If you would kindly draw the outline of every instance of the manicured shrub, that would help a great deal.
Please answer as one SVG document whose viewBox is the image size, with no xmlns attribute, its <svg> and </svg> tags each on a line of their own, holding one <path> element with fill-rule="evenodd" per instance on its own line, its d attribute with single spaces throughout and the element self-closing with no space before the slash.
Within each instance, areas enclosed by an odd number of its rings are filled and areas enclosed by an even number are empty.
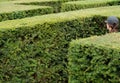
<svg viewBox="0 0 120 83">
<path fill-rule="evenodd" d="M 23 18 L 28 17 L 32 17 L 33 16 L 46 14 L 51 13 L 53 13 L 53 9 L 50 7 L 43 7 L 35 9 L 30 9 L 21 11 L 17 10 L 19 11 L 13 11 L 12 13 L 12 11 L 8 13 L 0 13 L 0 21 L 10 20 Z"/>
<path fill-rule="evenodd" d="M 29 5 L 36 5 L 45 6 L 49 6 L 53 7 L 54 11 L 54 14 L 56 12 L 60 12 L 60 9 L 62 1 L 42 1 L 38 2 L 30 2 L 26 3 L 28 2 L 24 3 L 20 3 L 18 4 Z"/>
<path fill-rule="evenodd" d="M 106 32 L 106 26 L 104 22 L 105 19 L 106 21 L 106 16 L 110 15 L 114 13 L 114 14 L 119 16 L 119 6 L 114 6 L 110 7 L 107 7 L 99 8 L 90 9 L 82 11 L 67 12 L 54 14 L 40 16 L 36 16 L 34 17 L 21 19 L 4 21 L 5 22 L 0 22 L 0 56 L 1 54 L 0 63 L 0 82 L 6 83 L 7 82 L 18 83 L 25 82 L 42 83 L 40 82 L 49 83 L 67 83 L 68 81 L 68 72 L 67 67 L 68 63 L 67 56 L 69 43 L 72 39 L 89 37 L 94 35 L 98 35 L 105 34 Z M 93 16 L 95 15 L 107 15 L 105 16 Z"/>
<path fill-rule="evenodd" d="M 76 0 L 53 0 L 43 1 L 45 0 L 41 1 L 43 0 L 39 1 L 35 1 L 33 0 L 33 2 L 26 2 L 20 3 L 20 2 L 17 4 L 30 5 L 36 5 L 45 6 L 49 6 L 53 7 L 54 11 L 54 13 L 56 13 L 60 12 L 62 3 L 70 1 L 78 1 Z M 17 3 L 17 2 L 16 1 L 16 3 Z"/>
<path fill-rule="evenodd" d="M 106 6 L 119 5 L 120 3 L 120 1 L 116 0 L 95 0 L 97 1 L 93 0 L 94 1 L 88 0 L 84 0 L 86 1 L 72 1 L 63 3 L 61 7 L 61 11 L 69 11 L 82 9 L 89 8 L 93 8 L 97 7 Z"/>
<path fill-rule="evenodd" d="M 55 22 L 40 24 L 33 25 L 29 24 L 30 26 L 15 27 L 14 26 L 10 26 L 14 28 L 6 30 L 2 29 L 1 28 L 0 35 L 0 56 L 1 54 L 0 63 L 0 78 L 1 82 L 13 82 L 11 83 L 31 82 L 36 83 L 34 82 L 41 83 L 41 82 L 48 83 L 67 83 L 68 81 L 67 61 L 68 44 L 72 39 L 88 37 L 94 35 L 99 35 L 107 33 L 104 27 L 100 27 L 102 23 L 104 22 L 100 20 L 105 20 L 105 17 L 95 16 L 92 17 L 86 18 L 81 18 L 67 21 L 59 22 Z"/>
<path fill-rule="evenodd" d="M 119 72 L 120 68 L 120 46 L 119 48 L 120 42 L 120 33 L 114 33 L 112 34 L 108 34 L 104 36 L 97 37 L 97 36 L 92 37 L 83 39 L 75 40 L 70 43 L 70 46 L 68 56 L 68 60 L 69 78 L 69 83 L 119 83 L 120 81 L 120 76 Z"/>
</svg>

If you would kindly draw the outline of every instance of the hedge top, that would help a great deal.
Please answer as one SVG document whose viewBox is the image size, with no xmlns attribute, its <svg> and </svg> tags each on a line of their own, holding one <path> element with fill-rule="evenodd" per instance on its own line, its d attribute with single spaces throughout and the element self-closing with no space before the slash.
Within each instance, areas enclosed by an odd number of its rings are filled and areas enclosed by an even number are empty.
<svg viewBox="0 0 120 83">
<path fill-rule="evenodd" d="M 82 1 L 71 1 L 64 3 L 67 4 L 74 4 L 78 5 L 76 4 L 81 5 L 79 4 L 83 5 L 94 4 L 106 3 L 111 2 L 115 1 L 114 2 L 119 0 L 84 0 Z"/>
<path fill-rule="evenodd" d="M 72 20 L 81 18 L 88 17 L 95 15 L 99 15 L 106 16 L 113 15 L 119 17 L 120 17 L 119 9 L 120 11 L 120 6 L 112 6 L 108 7 L 104 7 L 94 8 L 82 10 L 74 11 L 60 13 L 54 14 L 45 15 L 41 16 L 37 16 L 28 18 L 13 20 L 8 21 L 10 20 L 8 20 L 3 22 L 0 22 L 0 30 L 14 28 L 16 28 L 24 26 L 33 26 L 37 24 L 42 24 L 48 22 L 46 23 L 51 23 L 62 22 Z"/>
<path fill-rule="evenodd" d="M 25 3 L 38 2 L 49 2 L 58 1 L 60 0 L 14 0 L 16 1 L 12 1 L 12 3 Z"/>
<path fill-rule="evenodd" d="M 49 6 L 41 6 L 27 5 L 16 5 L 10 2 L 4 2 L 0 3 L 0 13 L 5 13 L 14 12 L 26 10 L 36 9 L 43 8 L 49 8 Z"/>
<path fill-rule="evenodd" d="M 102 47 L 110 49 L 116 49 L 120 50 L 120 32 L 118 33 L 112 33 L 101 36 L 94 36 L 87 38 L 80 39 L 76 40 L 74 40 L 71 42 L 71 46 L 74 45 L 78 45 L 76 46 L 83 45 L 94 45 L 96 47 L 97 46 L 98 47 Z"/>
</svg>

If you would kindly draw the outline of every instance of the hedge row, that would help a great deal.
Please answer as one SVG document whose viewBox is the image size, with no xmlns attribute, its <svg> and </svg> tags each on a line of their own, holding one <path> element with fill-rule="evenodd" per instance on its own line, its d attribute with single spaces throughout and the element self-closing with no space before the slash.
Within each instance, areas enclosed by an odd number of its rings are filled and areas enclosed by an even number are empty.
<svg viewBox="0 0 120 83">
<path fill-rule="evenodd" d="M 47 7 L 47 6 L 46 7 L 44 6 L 43 7 L 39 7 L 34 9 L 32 8 L 30 9 L 29 7 L 27 10 L 25 10 L 23 9 L 23 10 L 18 9 L 18 10 L 15 10 L 15 11 L 13 10 L 13 11 L 12 10 L 10 11 L 8 10 L 8 12 L 2 12 L 0 13 L 0 23 L 1 21 L 5 21 L 6 20 L 20 19 L 20 18 L 24 18 L 24 17 L 32 17 L 32 16 L 36 16 L 37 15 L 49 14 L 49 13 L 53 13 L 53 8 L 52 7 Z M 23 7 L 26 7 L 26 6 L 23 6 Z M 33 6 L 32 7 L 33 7 Z M 2 10 L 3 10 L 3 9 Z"/>
<path fill-rule="evenodd" d="M 18 1 L 14 2 L 14 3 L 26 5 L 36 5 L 45 6 L 49 6 L 53 7 L 54 11 L 54 13 L 56 13 L 60 12 L 62 3 L 70 1 L 78 1 L 76 0 L 44 0 L 46 1 L 42 0 L 41 1 L 37 0 L 35 1 L 33 0 L 31 1 L 22 1 L 24 2 Z"/>
<path fill-rule="evenodd" d="M 97 7 L 106 6 L 119 5 L 120 5 L 120 1 L 118 0 L 92 0 L 94 1 L 88 0 L 84 0 L 86 1 L 73 1 L 67 2 L 62 4 L 61 9 L 61 11 L 69 11 L 82 9 L 89 8 Z"/>
<path fill-rule="evenodd" d="M 16 29 L 8 30 L 4 30 L 0 32 L 0 56 L 1 54 L 0 63 L 0 78 L 1 82 L 24 83 L 28 82 L 39 83 L 43 82 L 46 83 L 66 83 L 68 82 L 67 63 L 67 56 L 66 58 L 67 52 L 68 44 L 71 39 L 75 39 L 81 37 L 88 37 L 94 35 L 98 35 L 103 34 L 107 31 L 103 30 L 106 28 L 99 28 L 99 27 L 101 24 L 98 23 L 97 25 L 96 19 L 98 21 L 105 19 L 103 18 L 99 17 L 96 17 L 92 18 L 85 18 L 77 19 L 69 21 L 64 22 L 52 23 L 45 23 L 40 25 L 36 25 L 29 27 L 19 27 Z"/>
<path fill-rule="evenodd" d="M 25 3 L 21 3 L 19 4 L 28 5 L 36 5 L 45 6 L 49 6 L 53 7 L 54 11 L 54 13 L 60 12 L 60 8 L 62 3 L 62 1 L 58 1 L 54 0 L 56 1 L 49 1 L 39 2 L 35 2 Z"/>
<path fill-rule="evenodd" d="M 34 83 L 42 83 L 40 82 L 47 83 L 68 83 L 67 58 L 68 46 L 69 42 L 73 39 L 80 38 L 89 37 L 89 36 L 105 34 L 106 33 L 106 29 L 104 27 L 104 21 L 107 17 L 98 16 L 94 16 L 92 15 L 97 13 L 90 12 L 92 10 L 87 10 L 84 12 L 80 13 L 82 11 L 74 12 L 69 12 L 56 14 L 47 15 L 21 19 L 17 20 L 8 21 L 0 22 L 0 58 L 0 81 L 4 83 L 8 82 L 17 83 L 25 83 L 29 82 Z M 110 7 L 107 11 L 103 11 L 107 9 L 103 7 L 102 11 L 99 11 L 99 8 L 95 9 L 91 9 L 94 11 L 96 10 L 96 11 L 99 15 L 100 13 L 104 15 L 106 13 L 111 14 L 109 10 L 113 8 L 117 10 L 118 8 L 119 10 L 119 6 L 117 7 Z M 88 12 L 90 13 L 88 15 L 88 13 L 83 15 L 83 13 L 85 13 Z M 69 18 L 67 17 L 69 13 Z"/>
<path fill-rule="evenodd" d="M 73 11 L 60 13 L 47 15 L 39 16 L 35 16 L 30 18 L 26 18 L 20 19 L 9 21 L 5 21 L 0 23 L 0 28 L 1 30 L 6 29 L 15 28 L 25 26 L 30 26 L 38 24 L 41 24 L 46 22 L 49 23 L 49 22 L 52 23 L 67 21 L 72 20 L 83 17 L 89 17 L 93 15 L 101 15 L 106 17 L 107 16 L 114 15 L 119 17 L 120 15 L 119 10 L 120 6 L 111 6 L 109 7 L 104 7 L 94 8 L 81 10 L 77 11 Z"/>
<path fill-rule="evenodd" d="M 20 27 L 14 30 L 2 31 L 0 33 L 0 56 L 1 54 L 0 63 L 0 80 L 3 82 L 8 82 L 19 83 L 33 82 L 42 83 L 40 82 L 49 83 L 56 83 L 60 82 L 61 83 L 65 83 L 68 81 L 67 64 L 67 56 L 66 58 L 67 52 L 68 44 L 71 39 L 73 39 L 81 37 L 87 37 L 92 35 L 96 35 L 104 34 L 105 32 L 104 28 L 98 28 L 99 24 L 96 23 L 95 20 L 104 20 L 100 18 L 102 17 L 93 17 L 95 18 L 77 19 L 65 22 L 55 23 L 45 23 L 41 25 L 36 25 L 29 27 Z M 93 22 L 94 20 L 94 23 L 91 22 Z"/>
<path fill-rule="evenodd" d="M 30 17 L 38 15 L 42 15 L 51 13 L 60 12 L 61 4 L 64 2 L 69 1 L 67 0 L 47 0 L 45 1 L 43 0 L 44 1 L 36 0 L 37 1 L 31 0 L 32 1 L 28 0 L 29 1 L 26 0 L 24 1 L 16 1 L 4 2 L 0 3 L 1 7 L 0 8 L 0 22 L 2 21 L 9 20 L 18 19 L 26 17 Z M 26 5 L 41 5 L 40 7 L 38 6 L 23 6 Z M 74 1 L 76 0 L 68 0 L 70 1 Z M 6 6 L 7 4 L 7 8 Z"/>
<path fill-rule="evenodd" d="M 0 2 L 9 1 L 14 1 L 12 0 L 0 0 Z"/>
<path fill-rule="evenodd" d="M 92 37 L 83 39 L 75 40 L 70 43 L 70 45 L 68 57 L 69 59 L 68 58 L 69 78 L 69 83 L 119 83 L 120 81 L 120 47 L 119 48 L 120 42 L 120 33 L 114 33 L 112 34 L 108 34 L 104 36 L 97 37 L 97 36 Z"/>
</svg>

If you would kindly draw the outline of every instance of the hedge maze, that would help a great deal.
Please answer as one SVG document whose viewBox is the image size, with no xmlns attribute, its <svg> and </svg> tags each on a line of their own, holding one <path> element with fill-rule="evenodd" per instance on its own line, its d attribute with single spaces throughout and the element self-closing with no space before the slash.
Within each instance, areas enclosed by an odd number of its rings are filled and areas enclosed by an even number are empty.
<svg viewBox="0 0 120 83">
<path fill-rule="evenodd" d="M 0 83 L 101 83 L 99 82 L 106 83 L 120 83 L 119 66 L 119 58 L 120 53 L 119 46 L 119 33 L 109 34 L 106 35 L 107 31 L 104 21 L 107 17 L 112 15 L 120 17 L 120 12 L 119 0 L 96 0 L 93 2 L 90 0 L 32 0 L 8 0 L 4 1 L 0 1 Z"/>
</svg>

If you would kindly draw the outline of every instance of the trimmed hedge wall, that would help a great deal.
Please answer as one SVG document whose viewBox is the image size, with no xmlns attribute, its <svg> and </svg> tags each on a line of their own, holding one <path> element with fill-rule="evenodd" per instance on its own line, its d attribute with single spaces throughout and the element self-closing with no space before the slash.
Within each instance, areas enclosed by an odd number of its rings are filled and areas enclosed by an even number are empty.
<svg viewBox="0 0 120 83">
<path fill-rule="evenodd" d="M 94 1 L 96 0 L 92 1 L 90 0 L 87 0 L 83 1 L 73 1 L 67 2 L 62 4 L 61 9 L 61 11 L 65 12 L 63 11 L 69 11 L 82 9 L 89 8 L 97 7 L 106 6 L 119 5 L 120 5 L 120 1 L 118 0 L 98 0 Z"/>
<path fill-rule="evenodd" d="M 16 11 L 15 11 L 8 13 L 0 13 L 0 23 L 2 21 L 9 20 L 18 19 L 27 17 L 31 17 L 37 15 L 41 15 L 46 14 L 53 13 L 53 8 L 51 7 L 43 7 L 39 8 L 33 9 L 28 10 L 30 9 L 26 10 L 18 11 L 20 10 Z"/>
<path fill-rule="evenodd" d="M 114 14 L 119 16 L 119 6 L 113 6 L 111 7 L 107 7 L 99 8 L 88 9 L 81 12 L 82 11 L 76 11 L 61 13 L 48 15 L 38 16 L 33 17 L 29 18 L 20 19 L 9 21 L 0 22 L 0 56 L 1 54 L 0 63 L 0 82 L 4 82 L 2 83 L 9 82 L 16 83 L 27 82 L 31 82 L 36 83 L 34 82 L 41 83 L 39 82 L 50 83 L 68 83 L 67 58 L 68 46 L 69 42 L 73 39 L 80 38 L 89 37 L 89 36 L 105 34 L 106 32 L 106 25 L 104 25 L 104 20 L 106 20 L 106 17 L 98 16 L 92 16 L 95 15 L 110 15 Z"/>
<path fill-rule="evenodd" d="M 120 47 L 120 33 L 111 33 L 113 34 L 108 34 L 104 36 L 96 37 L 98 36 L 83 39 L 75 40 L 70 43 L 69 53 L 68 55 L 68 59 L 69 77 L 69 83 L 119 83 L 120 81 Z"/>
<path fill-rule="evenodd" d="M 0 78 L 1 82 L 24 83 L 30 82 L 33 83 L 67 83 L 68 81 L 67 61 L 67 54 L 68 50 L 67 50 L 69 42 L 73 39 L 80 38 L 88 37 L 93 35 L 97 35 L 106 34 L 106 29 L 102 26 L 101 28 L 101 25 L 105 25 L 104 24 L 105 17 L 97 16 L 92 16 L 94 17 L 85 18 L 81 18 L 68 21 L 49 23 L 40 24 L 32 25 L 28 27 L 18 27 L 15 29 L 1 30 L 0 33 L 0 59 Z"/>
<path fill-rule="evenodd" d="M 41 1 L 35 1 L 33 0 L 33 2 L 22 2 L 24 3 L 19 2 L 18 4 L 29 5 L 36 5 L 45 6 L 49 6 L 53 7 L 54 11 L 54 13 L 56 13 L 60 12 L 62 3 L 70 1 L 78 1 L 76 0 L 53 0 L 43 1 L 45 0 Z M 16 1 L 16 3 L 17 3 L 17 2 Z"/>
<path fill-rule="evenodd" d="M 19 4 L 28 5 L 36 5 L 45 6 L 49 6 L 53 7 L 54 11 L 54 13 L 60 12 L 60 8 L 63 1 L 45 1 L 43 2 L 35 2 L 25 3 L 21 3 Z"/>
<path fill-rule="evenodd" d="M 52 23 L 61 22 L 68 21 L 80 18 L 90 17 L 94 15 L 101 15 L 107 17 L 105 16 L 116 15 L 118 17 L 120 17 L 119 8 L 120 6 L 111 6 L 109 7 L 104 7 L 95 8 L 87 9 L 76 11 L 65 12 L 63 13 L 51 14 L 39 16 L 35 16 L 33 17 L 20 19 L 14 20 L 10 20 L 2 22 L 0 22 L 0 30 L 9 29 L 20 27 L 25 26 L 32 26 L 38 24 L 42 24 L 46 22 L 48 23 Z M 102 23 L 100 27 L 104 26 L 102 25 Z M 105 21 L 103 20 L 102 20 L 103 22 Z M 102 8 L 102 10 L 100 9 Z"/>
</svg>

